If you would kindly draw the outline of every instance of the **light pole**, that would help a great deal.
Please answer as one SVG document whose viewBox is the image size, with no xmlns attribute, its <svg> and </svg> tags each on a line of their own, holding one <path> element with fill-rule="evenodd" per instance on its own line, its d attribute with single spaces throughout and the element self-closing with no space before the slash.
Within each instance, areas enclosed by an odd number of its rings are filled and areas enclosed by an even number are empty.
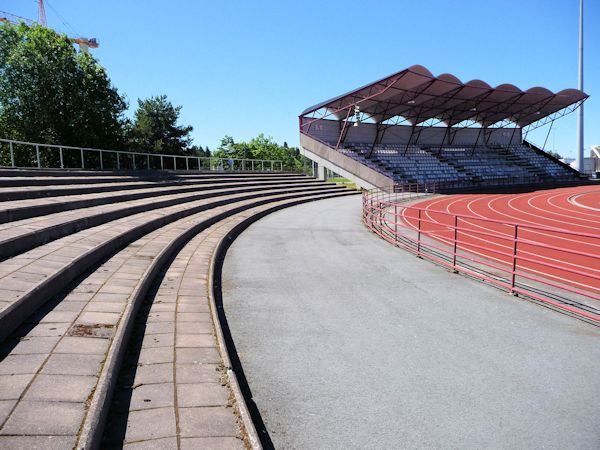
<svg viewBox="0 0 600 450">
<path fill-rule="evenodd" d="M 584 108 L 583 103 L 579 106 L 578 115 L 577 150 L 577 156 L 576 169 L 581 173 L 584 171 L 584 144 L 583 140 L 584 126 Z M 583 0 L 580 0 L 579 32 L 579 70 L 578 89 L 583 92 Z"/>
</svg>

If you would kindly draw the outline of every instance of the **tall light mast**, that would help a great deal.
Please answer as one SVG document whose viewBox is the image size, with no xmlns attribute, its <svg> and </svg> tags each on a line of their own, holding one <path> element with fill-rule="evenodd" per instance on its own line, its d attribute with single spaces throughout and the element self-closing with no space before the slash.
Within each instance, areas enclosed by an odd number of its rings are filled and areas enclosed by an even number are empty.
<svg viewBox="0 0 600 450">
<path fill-rule="evenodd" d="M 576 169 L 582 174 L 584 170 L 584 126 L 584 106 L 581 104 L 578 111 L 578 121 L 577 144 L 577 156 Z M 579 32 L 579 70 L 578 89 L 583 92 L 583 0 L 580 0 Z"/>
</svg>

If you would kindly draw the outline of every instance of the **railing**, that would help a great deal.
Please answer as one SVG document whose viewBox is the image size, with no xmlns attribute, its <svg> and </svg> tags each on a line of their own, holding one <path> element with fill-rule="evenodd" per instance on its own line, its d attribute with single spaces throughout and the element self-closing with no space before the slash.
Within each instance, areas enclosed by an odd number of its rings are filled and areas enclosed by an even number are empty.
<svg viewBox="0 0 600 450">
<path fill-rule="evenodd" d="M 245 159 L 234 159 L 161 154 L 113 150 L 77 147 L 62 145 L 35 143 L 4 139 L 0 139 L 0 166 L 15 168 L 54 168 L 116 170 L 165 170 L 200 171 L 283 171 L 283 162 L 279 160 Z"/>
<path fill-rule="evenodd" d="M 484 188 L 493 187 L 534 185 L 546 184 L 579 183 L 584 182 L 572 176 L 556 176 L 547 180 L 543 180 L 536 176 L 517 176 L 513 177 L 506 177 L 490 178 L 479 180 L 462 180 L 440 181 L 435 181 L 416 183 L 397 183 L 394 187 L 395 192 L 404 192 L 408 190 L 419 190 L 422 192 L 436 193 L 445 192 L 461 189 Z"/>
<path fill-rule="evenodd" d="M 397 193 L 389 189 L 363 192 L 363 222 L 372 231 L 395 246 L 405 249 L 420 257 L 504 288 L 514 295 L 521 294 L 550 306 L 573 314 L 595 323 L 600 323 L 600 235 L 575 232 L 557 228 L 534 226 L 432 210 L 407 204 L 407 200 L 424 195 L 408 191 Z"/>
</svg>

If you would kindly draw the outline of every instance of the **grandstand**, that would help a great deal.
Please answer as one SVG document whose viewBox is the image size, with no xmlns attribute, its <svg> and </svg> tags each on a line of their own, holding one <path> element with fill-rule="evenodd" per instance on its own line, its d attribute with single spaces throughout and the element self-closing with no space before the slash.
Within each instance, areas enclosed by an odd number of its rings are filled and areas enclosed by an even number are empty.
<svg viewBox="0 0 600 450">
<path fill-rule="evenodd" d="M 580 173 L 526 140 L 527 132 L 557 119 L 575 110 L 588 96 L 577 89 L 567 89 L 554 93 L 542 87 L 536 87 L 523 91 L 510 83 L 492 87 L 480 79 L 463 83 L 450 73 L 435 76 L 423 66 L 416 65 L 371 84 L 306 109 L 300 116 L 300 139 L 302 153 L 320 165 L 348 177 L 364 188 L 414 184 L 435 184 L 440 187 L 476 186 L 502 184 L 537 184 L 579 181 Z"/>
</svg>

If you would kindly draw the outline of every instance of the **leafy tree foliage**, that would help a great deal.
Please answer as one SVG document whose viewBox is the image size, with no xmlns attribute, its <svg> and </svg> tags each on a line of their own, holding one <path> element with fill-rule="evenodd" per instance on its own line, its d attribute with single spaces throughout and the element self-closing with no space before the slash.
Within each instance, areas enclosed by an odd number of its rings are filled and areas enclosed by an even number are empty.
<svg viewBox="0 0 600 450">
<path fill-rule="evenodd" d="M 267 137 L 262 133 L 248 142 L 235 142 L 233 138 L 228 135 L 221 139 L 220 145 L 212 155 L 219 158 L 252 159 L 275 160 L 282 160 L 284 170 L 294 170 L 301 171 L 306 169 L 306 159 L 300 155 L 298 148 L 291 148 L 285 141 L 282 146 L 275 142 L 272 137 Z"/>
<path fill-rule="evenodd" d="M 123 113 L 127 106 L 125 100 L 112 85 L 103 67 L 88 53 L 77 52 L 67 37 L 50 29 L 35 25 L 1 23 L 0 28 L 0 136 L 27 141 L 89 147 L 114 148 L 123 144 Z"/>
<path fill-rule="evenodd" d="M 204 149 L 202 146 L 192 145 L 193 146 L 189 147 L 188 152 L 190 155 L 202 157 L 209 157 L 211 156 L 211 152 L 208 146 L 207 145 Z"/>
<path fill-rule="evenodd" d="M 547 151 L 547 153 L 554 157 L 558 159 L 562 159 L 562 157 L 559 153 L 551 151 Z"/>
<path fill-rule="evenodd" d="M 157 153 L 178 154 L 196 154 L 201 149 L 191 146 L 192 139 L 189 135 L 193 129 L 193 126 L 182 126 L 177 124 L 182 106 L 175 106 L 168 100 L 166 94 L 138 101 L 138 108 L 135 112 L 130 134 L 130 146 L 134 149 Z"/>
</svg>

